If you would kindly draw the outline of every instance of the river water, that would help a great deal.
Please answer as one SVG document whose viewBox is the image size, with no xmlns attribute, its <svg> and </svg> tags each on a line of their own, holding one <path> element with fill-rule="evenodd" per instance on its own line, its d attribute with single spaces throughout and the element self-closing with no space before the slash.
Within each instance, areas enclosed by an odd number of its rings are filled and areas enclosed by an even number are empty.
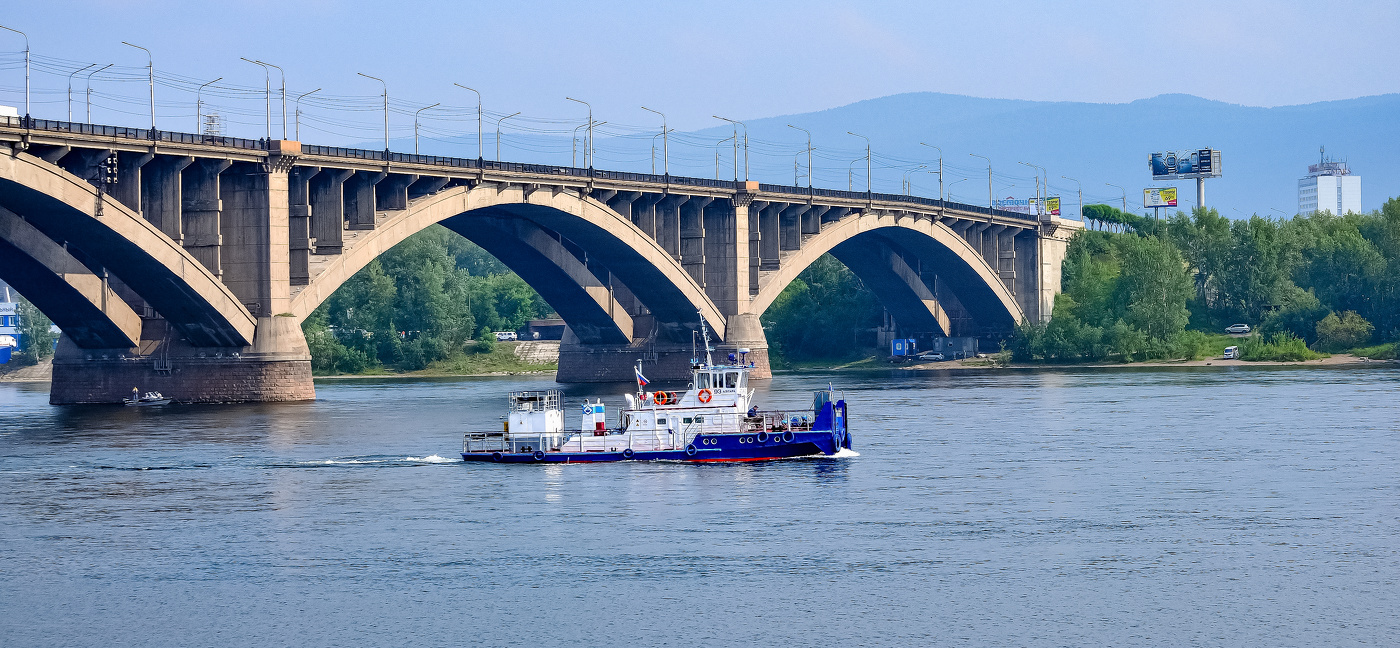
<svg viewBox="0 0 1400 648">
<path fill-rule="evenodd" d="M 4 646 L 207 645 L 389 646 L 410 645 L 596 645 L 1341 646 L 1389 644 L 1400 634 L 1400 370 L 1205 369 L 783 375 L 759 387 L 760 403 L 797 407 L 828 380 L 847 390 L 857 457 L 733 465 L 623 464 L 558 466 L 467 464 L 455 460 L 463 429 L 498 427 L 506 390 L 553 387 L 539 378 L 321 382 L 315 404 L 113 408 L 51 408 L 41 387 L 0 384 L 0 640 Z M 602 394 L 615 406 L 624 387 L 569 386 L 568 400 Z"/>
</svg>

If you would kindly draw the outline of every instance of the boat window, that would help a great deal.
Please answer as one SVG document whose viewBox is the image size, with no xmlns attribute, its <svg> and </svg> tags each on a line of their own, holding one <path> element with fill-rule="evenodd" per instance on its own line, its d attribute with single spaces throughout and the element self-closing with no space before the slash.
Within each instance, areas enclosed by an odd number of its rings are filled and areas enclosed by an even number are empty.
<svg viewBox="0 0 1400 648">
<path fill-rule="evenodd" d="M 693 418 L 696 423 L 703 423 L 705 419 L 704 420 L 704 416 L 697 416 Z"/>
<path fill-rule="evenodd" d="M 686 417 L 682 419 L 683 424 L 691 424 L 693 420 L 690 417 Z"/>
<path fill-rule="evenodd" d="M 727 372 L 725 376 L 725 388 L 737 388 L 739 380 L 739 372 Z"/>
<path fill-rule="evenodd" d="M 706 389 L 710 387 L 710 375 L 707 373 L 698 373 L 696 376 L 696 380 L 695 389 Z"/>
</svg>

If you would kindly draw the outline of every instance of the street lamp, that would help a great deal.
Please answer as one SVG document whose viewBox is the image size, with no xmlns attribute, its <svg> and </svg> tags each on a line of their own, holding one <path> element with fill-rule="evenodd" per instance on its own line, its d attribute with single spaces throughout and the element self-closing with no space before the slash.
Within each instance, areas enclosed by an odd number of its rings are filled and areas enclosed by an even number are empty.
<svg viewBox="0 0 1400 648">
<path fill-rule="evenodd" d="M 967 180 L 970 178 L 963 178 L 953 182 L 948 185 L 948 199 L 952 200 L 952 188 L 956 186 L 957 184 Z"/>
<path fill-rule="evenodd" d="M 848 165 L 848 191 L 853 191 L 853 167 L 855 163 L 867 159 L 863 156 L 851 161 Z"/>
<path fill-rule="evenodd" d="M 27 120 L 30 114 L 30 49 L 27 34 L 18 30 L 0 25 L 0 29 L 4 29 L 21 35 L 25 40 L 25 115 Z"/>
<path fill-rule="evenodd" d="M 642 106 L 641 109 L 657 114 L 663 118 L 663 127 L 660 135 L 663 140 L 663 164 L 664 174 L 669 177 L 668 133 L 671 131 L 667 127 L 666 117 L 662 112 Z M 653 138 L 653 176 L 654 174 L 654 150 L 655 138 Z"/>
<path fill-rule="evenodd" d="M 1062 178 L 1076 182 L 1077 188 L 1078 200 L 1077 200 L 1081 223 L 1083 220 L 1083 215 L 1082 210 L 1083 206 L 1082 199 L 1082 186 L 1078 180 L 1063 175 Z"/>
<path fill-rule="evenodd" d="M 481 95 L 480 92 L 472 88 L 454 82 L 454 86 L 471 91 L 477 94 L 478 98 L 478 138 L 479 160 L 483 159 L 483 139 L 482 122 L 483 116 Z"/>
<path fill-rule="evenodd" d="M 67 102 L 68 122 L 72 123 L 72 96 L 71 98 L 73 76 L 79 73 L 97 65 L 98 64 L 90 64 L 80 69 L 76 69 L 69 75 L 68 79 Z"/>
<path fill-rule="evenodd" d="M 591 152 L 593 145 L 593 121 L 591 109 L 591 105 L 587 102 L 570 97 L 566 97 L 566 99 L 585 105 L 588 110 L 588 119 L 585 146 L 585 163 L 588 168 L 592 168 L 592 157 Z"/>
<path fill-rule="evenodd" d="M 577 155 L 578 133 L 579 129 L 587 128 L 590 124 L 586 123 L 578 126 L 573 129 L 573 133 L 571 139 L 571 166 L 577 168 Z M 608 122 L 604 121 L 593 125 L 598 127 Z M 587 150 L 585 147 L 585 162 L 587 162 Z"/>
<path fill-rule="evenodd" d="M 715 115 L 711 116 L 726 121 L 744 128 L 744 135 L 743 144 L 745 164 L 744 169 L 745 169 L 744 180 L 749 181 L 749 153 L 747 127 L 743 122 Z M 737 159 L 736 161 L 736 181 L 737 179 Z M 738 142 L 736 133 L 736 146 L 737 147 Z"/>
<path fill-rule="evenodd" d="M 1286 213 L 1279 209 L 1270 207 L 1270 211 L 1274 211 L 1279 213 L 1286 218 L 1289 216 Z"/>
<path fill-rule="evenodd" d="M 86 78 L 85 105 L 86 103 L 86 120 L 88 125 L 91 125 L 91 80 L 93 75 L 113 66 L 115 64 L 107 64 L 107 65 L 94 71 L 89 73 Z"/>
<path fill-rule="evenodd" d="M 990 211 L 994 202 L 994 195 L 992 185 L 992 170 L 990 158 L 981 155 L 968 153 L 971 156 L 987 160 L 988 168 L 988 182 L 989 202 L 988 207 Z"/>
<path fill-rule="evenodd" d="M 196 114 L 196 128 L 193 132 L 197 135 L 200 133 L 202 121 L 202 90 L 206 87 L 221 80 L 224 77 L 219 77 L 219 78 L 201 85 L 199 87 L 197 91 Z"/>
<path fill-rule="evenodd" d="M 737 133 L 729 138 L 720 139 L 716 144 L 715 159 L 715 166 L 716 170 L 715 179 L 719 181 L 719 172 L 720 168 L 719 163 L 719 149 L 722 144 L 727 141 L 732 141 L 736 142 L 735 164 L 737 165 Z M 735 178 L 737 182 L 737 166 L 735 168 Z"/>
<path fill-rule="evenodd" d="M 1040 175 L 1039 171 L 1035 172 L 1036 196 L 1037 203 L 1036 212 L 1037 216 L 1041 215 L 1041 212 L 1043 208 L 1043 202 L 1041 202 Z M 1034 169 L 1043 170 L 1043 167 L 1025 162 L 1017 162 L 1020 164 L 1030 167 Z M 1047 177 L 1047 194 L 1048 192 L 1048 175 Z"/>
<path fill-rule="evenodd" d="M 261 66 L 265 72 L 265 98 L 266 120 L 266 139 L 270 141 L 270 72 L 268 64 L 242 57 L 241 56 L 240 59 L 253 64 Z M 387 148 L 387 138 L 386 140 L 386 150 Z"/>
<path fill-rule="evenodd" d="M 903 179 L 904 190 L 906 195 L 912 195 L 912 183 L 910 179 L 911 174 L 916 173 L 921 170 L 927 168 L 927 164 L 922 164 L 912 170 L 905 171 Z"/>
<path fill-rule="evenodd" d="M 382 79 L 359 72 L 357 72 L 358 75 L 378 81 L 382 84 L 384 90 L 383 95 L 384 131 L 384 142 L 387 160 L 387 152 L 389 151 L 388 128 L 388 103 L 387 84 Z"/>
<path fill-rule="evenodd" d="M 937 173 L 939 178 L 939 187 L 940 201 L 944 199 L 943 188 L 943 154 L 940 147 L 920 142 L 919 144 L 937 150 L 939 154 L 938 163 L 938 169 Z"/>
<path fill-rule="evenodd" d="M 867 143 L 867 152 L 865 158 L 867 162 L 867 194 L 871 194 L 872 183 L 871 176 L 871 144 L 869 138 L 859 134 L 847 130 L 847 134 L 848 134 L 865 139 Z"/>
<path fill-rule="evenodd" d="M 282 132 L 282 139 L 286 140 L 286 113 L 285 109 L 286 105 L 286 97 L 285 74 L 282 68 L 276 65 L 259 60 L 255 62 L 278 69 L 281 82 L 280 94 L 281 100 Z"/>
<path fill-rule="evenodd" d="M 1122 193 L 1122 211 L 1126 214 L 1126 192 L 1124 188 L 1120 186 L 1114 184 L 1108 183 L 1104 183 L 1108 186 L 1116 188 L 1119 188 Z"/>
<path fill-rule="evenodd" d="M 500 146 L 501 142 L 501 125 L 505 120 L 519 115 L 523 111 L 518 111 L 516 112 L 501 118 L 497 120 L 496 137 L 496 161 L 501 162 Z"/>
<path fill-rule="evenodd" d="M 299 117 L 301 113 L 300 108 L 300 102 L 303 98 L 321 90 L 323 88 L 318 88 L 305 93 L 297 97 L 295 104 L 295 111 L 294 115 L 295 123 L 295 136 L 297 141 L 301 141 L 299 134 Z"/>
<path fill-rule="evenodd" d="M 153 57 L 148 49 L 122 40 L 123 44 L 142 50 L 148 54 L 148 75 L 149 97 L 152 137 L 156 128 L 154 100 Z"/>
<path fill-rule="evenodd" d="M 807 130 L 787 123 L 787 127 L 802 131 L 807 135 L 807 144 L 806 151 L 808 160 L 807 175 L 809 182 L 809 189 L 812 189 L 812 152 L 811 133 Z"/>
<path fill-rule="evenodd" d="M 421 112 L 439 106 L 441 102 L 418 109 L 414 114 L 414 149 L 415 155 L 419 155 L 419 116 Z"/>
</svg>

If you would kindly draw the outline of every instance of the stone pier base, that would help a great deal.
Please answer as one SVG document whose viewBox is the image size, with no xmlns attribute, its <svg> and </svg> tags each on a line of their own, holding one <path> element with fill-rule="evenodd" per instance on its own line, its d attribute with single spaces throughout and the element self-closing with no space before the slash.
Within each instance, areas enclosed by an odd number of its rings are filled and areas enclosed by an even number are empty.
<svg viewBox="0 0 1400 648">
<path fill-rule="evenodd" d="M 154 359 L 148 357 L 96 359 L 79 358 L 55 359 L 49 401 L 53 405 L 119 403 L 136 388 L 143 392 L 156 390 L 180 403 L 272 402 L 315 400 L 310 360 L 268 360 L 230 357 L 182 358 L 171 362 L 169 372 L 156 371 Z"/>
<path fill-rule="evenodd" d="M 562 383 L 587 383 L 630 382 L 634 380 L 634 368 L 641 359 L 643 372 L 649 381 L 671 387 L 688 383 L 691 378 L 691 362 L 697 355 L 703 359 L 705 350 L 688 345 L 669 342 L 638 341 L 628 345 L 597 345 L 583 344 L 567 330 L 559 350 L 559 365 L 556 381 Z M 749 376 L 759 379 L 771 378 L 767 341 L 756 316 L 742 315 L 730 318 L 731 342 L 715 342 L 712 357 L 715 363 L 725 363 L 732 352 L 738 358 L 740 349 L 748 349 L 745 360 L 755 365 Z"/>
</svg>

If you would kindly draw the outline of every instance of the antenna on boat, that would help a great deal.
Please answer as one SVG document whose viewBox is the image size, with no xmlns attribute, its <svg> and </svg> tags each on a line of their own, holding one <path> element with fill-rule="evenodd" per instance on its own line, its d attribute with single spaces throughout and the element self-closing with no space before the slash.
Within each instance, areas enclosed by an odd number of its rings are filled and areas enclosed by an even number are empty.
<svg viewBox="0 0 1400 648">
<path fill-rule="evenodd" d="M 712 365 L 711 351 L 715 350 L 711 347 L 709 334 L 703 314 L 703 312 L 697 311 L 700 316 L 700 328 L 704 343 L 705 352 L 705 363 L 708 367 Z"/>
</svg>

